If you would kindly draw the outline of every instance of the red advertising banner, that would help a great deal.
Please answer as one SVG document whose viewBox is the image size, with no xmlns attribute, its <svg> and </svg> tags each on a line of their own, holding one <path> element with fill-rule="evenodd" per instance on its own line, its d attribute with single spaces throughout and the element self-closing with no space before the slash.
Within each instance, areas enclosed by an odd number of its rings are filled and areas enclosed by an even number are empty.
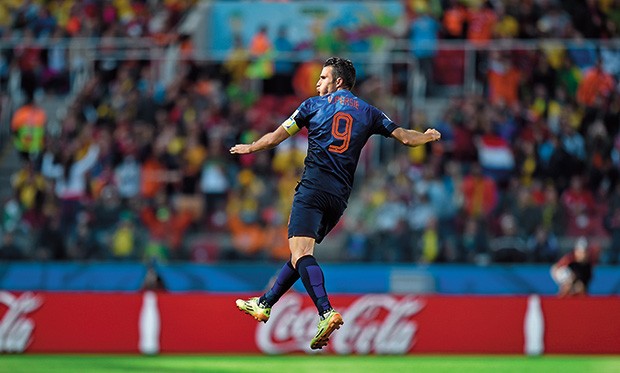
<svg viewBox="0 0 620 373">
<path fill-rule="evenodd" d="M 0 352 L 12 352 L 29 351 L 36 352 L 138 352 L 138 327 L 139 313 L 143 300 L 141 294 L 71 293 L 30 293 L 14 294 L 0 291 Z"/>
<path fill-rule="evenodd" d="M 620 354 L 620 298 L 602 298 L 592 297 L 588 298 L 560 299 L 554 298 L 545 298 L 542 304 L 545 323 L 545 353 L 592 354 Z"/>
<path fill-rule="evenodd" d="M 220 295 L 201 293 L 174 294 L 164 293 L 12 293 L 0 291 L 0 352 L 52 353 L 56 352 L 123 353 L 251 353 L 282 354 L 296 352 L 310 352 L 309 343 L 315 332 L 318 319 L 315 307 L 306 295 L 289 293 L 275 306 L 268 323 L 259 323 L 236 309 L 234 300 L 248 295 L 228 294 Z M 515 354 L 567 353 L 574 354 L 620 354 L 620 297 L 566 299 L 529 297 L 415 296 L 373 294 L 364 296 L 336 295 L 331 297 L 333 306 L 342 313 L 345 323 L 333 336 L 323 352 L 341 354 L 490 353 Z"/>
</svg>

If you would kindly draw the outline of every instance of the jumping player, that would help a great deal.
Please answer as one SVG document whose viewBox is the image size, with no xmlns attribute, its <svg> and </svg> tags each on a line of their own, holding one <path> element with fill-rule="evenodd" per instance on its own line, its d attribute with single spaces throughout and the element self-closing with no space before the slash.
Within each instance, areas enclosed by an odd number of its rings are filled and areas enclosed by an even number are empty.
<svg viewBox="0 0 620 373">
<path fill-rule="evenodd" d="M 378 109 L 363 101 L 351 93 L 356 77 L 356 71 L 351 61 L 337 57 L 330 57 L 325 62 L 316 86 L 318 95 L 304 101 L 293 114 L 276 129 L 250 144 L 237 144 L 230 149 L 231 154 L 247 154 L 273 148 L 289 137 L 294 135 L 304 127 L 308 129 L 308 148 L 303 175 L 296 189 L 288 227 L 288 233 L 291 258 L 280 271 L 271 289 L 261 296 L 246 300 L 238 299 L 235 304 L 242 311 L 263 322 L 268 321 L 272 307 L 300 277 L 307 292 L 312 299 L 319 313 L 318 331 L 310 344 L 311 349 L 321 349 L 327 344 L 332 333 L 343 324 L 343 317 L 332 308 L 325 288 L 323 272 L 313 255 L 315 243 L 320 243 L 337 223 L 345 210 L 354 180 L 354 175 L 362 149 L 371 135 L 378 134 L 394 138 L 403 144 L 412 147 L 439 140 L 441 135 L 434 129 L 428 129 L 424 133 L 399 127 L 386 115 Z"/>
</svg>

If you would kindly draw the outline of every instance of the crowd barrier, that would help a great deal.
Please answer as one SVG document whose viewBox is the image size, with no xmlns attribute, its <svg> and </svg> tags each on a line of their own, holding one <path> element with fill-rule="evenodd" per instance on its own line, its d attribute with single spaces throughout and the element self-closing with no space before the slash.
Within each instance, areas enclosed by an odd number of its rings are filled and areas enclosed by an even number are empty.
<svg viewBox="0 0 620 373">
<path fill-rule="evenodd" d="M 485 266 L 446 264 L 430 265 L 402 264 L 397 265 L 375 264 L 345 264 L 323 263 L 322 267 L 326 277 L 328 291 L 335 293 L 360 294 L 375 293 L 408 294 L 526 295 L 530 294 L 555 295 L 558 288 L 549 275 L 550 265 L 493 265 Z M 136 291 L 142 289 L 147 269 L 145 265 L 137 262 L 117 263 L 59 263 L 16 262 L 0 264 L 0 289 L 14 291 Z M 263 291 L 280 268 L 282 264 L 268 263 L 221 263 L 207 264 L 185 263 L 168 263 L 154 266 L 168 292 L 208 292 L 221 293 L 256 292 Z M 590 289 L 591 295 L 620 295 L 620 272 L 617 266 L 601 266 L 594 267 L 594 275 Z M 303 286 L 300 282 L 295 285 L 296 291 L 303 292 Z"/>
<path fill-rule="evenodd" d="M 286 294 L 273 309 L 270 320 L 266 323 L 259 323 L 236 309 L 235 298 L 249 296 L 241 293 L 220 294 L 198 293 L 175 294 L 151 291 L 131 293 L 53 292 L 29 292 L 17 293 L 0 291 L 0 352 L 19 353 L 127 353 L 140 354 L 193 353 L 262 353 L 267 354 L 318 353 L 309 349 L 309 342 L 316 331 L 317 312 L 307 296 L 294 292 Z M 342 313 L 345 323 L 332 337 L 328 346 L 319 353 L 334 354 L 427 354 L 431 353 L 478 354 L 620 354 L 620 329 L 617 322 L 620 316 L 620 297 L 587 297 L 568 299 L 533 296 L 460 296 L 371 294 L 367 295 L 333 295 L 331 304 Z"/>
</svg>

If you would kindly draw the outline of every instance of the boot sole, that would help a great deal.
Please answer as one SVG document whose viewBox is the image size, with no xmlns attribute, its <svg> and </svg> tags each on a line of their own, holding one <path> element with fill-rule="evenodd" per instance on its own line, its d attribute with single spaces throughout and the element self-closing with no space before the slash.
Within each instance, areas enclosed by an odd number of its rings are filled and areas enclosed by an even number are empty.
<svg viewBox="0 0 620 373">
<path fill-rule="evenodd" d="M 327 328 L 321 337 L 311 343 L 311 349 L 321 349 L 327 345 L 330 337 L 332 333 L 340 328 L 340 326 L 344 324 L 341 314 L 335 314 L 330 321 Z"/>
</svg>

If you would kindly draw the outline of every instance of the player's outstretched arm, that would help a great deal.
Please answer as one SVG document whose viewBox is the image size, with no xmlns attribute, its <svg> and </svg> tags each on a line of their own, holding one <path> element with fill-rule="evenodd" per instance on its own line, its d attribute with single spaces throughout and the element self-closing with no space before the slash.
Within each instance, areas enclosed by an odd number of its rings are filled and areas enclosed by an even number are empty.
<svg viewBox="0 0 620 373">
<path fill-rule="evenodd" d="M 425 144 L 432 141 L 438 141 L 441 137 L 440 132 L 434 129 L 428 129 L 423 133 L 409 129 L 405 129 L 400 127 L 392 132 L 392 137 L 396 139 L 406 146 L 413 147 Z"/>
<path fill-rule="evenodd" d="M 283 141 L 287 139 L 290 135 L 281 125 L 275 130 L 266 134 L 256 141 L 250 144 L 237 144 L 230 148 L 230 154 L 247 154 L 268 149 L 274 148 Z"/>
</svg>

